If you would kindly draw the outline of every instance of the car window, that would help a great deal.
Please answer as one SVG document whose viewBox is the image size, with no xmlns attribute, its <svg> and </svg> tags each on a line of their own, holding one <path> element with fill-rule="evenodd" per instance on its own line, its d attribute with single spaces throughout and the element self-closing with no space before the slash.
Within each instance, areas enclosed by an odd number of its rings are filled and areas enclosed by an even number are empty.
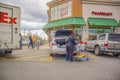
<svg viewBox="0 0 120 80">
<path fill-rule="evenodd" d="M 97 40 L 97 36 L 93 36 L 93 40 Z"/>
<path fill-rule="evenodd" d="M 99 40 L 105 40 L 106 36 L 105 34 L 100 34 L 99 36 Z"/>
<path fill-rule="evenodd" d="M 72 32 L 72 30 L 58 30 L 57 32 L 56 30 L 55 37 L 65 36 L 69 36 Z"/>
<path fill-rule="evenodd" d="M 89 40 L 97 40 L 97 35 L 93 35 Z"/>
<path fill-rule="evenodd" d="M 109 34 L 108 39 L 108 40 L 113 41 L 120 41 L 120 34 Z"/>
</svg>

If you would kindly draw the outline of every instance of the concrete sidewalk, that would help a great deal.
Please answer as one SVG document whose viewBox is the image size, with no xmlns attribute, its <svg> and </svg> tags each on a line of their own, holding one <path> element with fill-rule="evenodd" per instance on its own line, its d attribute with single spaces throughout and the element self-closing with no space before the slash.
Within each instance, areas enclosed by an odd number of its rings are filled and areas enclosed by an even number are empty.
<svg viewBox="0 0 120 80">
<path fill-rule="evenodd" d="M 35 49 L 50 49 L 49 44 L 45 44 L 38 47 L 35 47 Z"/>
</svg>

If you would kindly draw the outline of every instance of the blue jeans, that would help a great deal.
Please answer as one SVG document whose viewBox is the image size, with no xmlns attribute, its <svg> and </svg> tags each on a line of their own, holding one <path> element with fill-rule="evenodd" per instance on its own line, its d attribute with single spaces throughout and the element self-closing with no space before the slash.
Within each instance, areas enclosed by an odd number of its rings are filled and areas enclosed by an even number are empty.
<svg viewBox="0 0 120 80">
<path fill-rule="evenodd" d="M 66 52 L 67 52 L 66 56 L 66 60 L 74 61 L 73 60 L 73 53 L 74 49 L 70 47 L 67 47 L 66 45 Z"/>
<path fill-rule="evenodd" d="M 29 43 L 28 47 L 28 49 L 31 45 L 33 49 L 33 43 Z"/>
</svg>

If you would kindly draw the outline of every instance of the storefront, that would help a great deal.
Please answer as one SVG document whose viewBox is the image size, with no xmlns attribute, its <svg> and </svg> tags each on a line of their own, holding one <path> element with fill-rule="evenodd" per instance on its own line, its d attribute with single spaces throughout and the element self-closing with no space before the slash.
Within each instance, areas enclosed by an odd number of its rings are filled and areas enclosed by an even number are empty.
<svg viewBox="0 0 120 80">
<path fill-rule="evenodd" d="M 87 1 L 83 0 L 82 3 L 83 10 L 82 13 L 83 11 L 83 16 L 87 25 L 87 28 L 89 28 L 88 30 L 88 34 L 104 33 L 118 32 L 120 31 L 115 31 L 119 29 L 120 29 L 118 26 L 118 23 L 120 19 L 120 14 L 119 16 L 120 10 L 120 4 L 117 4 L 119 3 L 114 1 L 112 2 L 108 1 L 106 2 L 101 0 L 97 1 Z M 86 33 L 87 35 L 87 30 Z"/>
<path fill-rule="evenodd" d="M 91 0 L 93 1 L 87 0 L 52 0 L 51 2 L 47 3 L 48 7 L 49 7 L 48 12 L 48 19 L 49 17 L 48 25 L 47 23 L 44 27 L 44 29 L 46 29 L 48 34 L 49 40 L 50 42 L 50 32 L 54 30 L 57 30 L 63 28 L 67 28 L 71 29 L 75 32 L 79 33 L 82 37 L 81 38 L 82 41 L 84 41 L 88 40 L 88 35 L 91 34 L 102 33 L 109 32 L 107 33 L 116 32 L 120 32 L 120 28 L 118 26 L 119 23 L 118 23 L 120 19 L 120 14 L 119 16 L 120 10 L 120 4 L 118 2 L 114 1 L 106 1 L 105 3 L 105 0 Z"/>
<path fill-rule="evenodd" d="M 51 31 L 58 30 L 63 28 L 66 29 L 66 28 L 69 29 L 73 30 L 74 33 L 76 33 L 76 28 L 78 28 L 82 27 L 86 25 L 84 18 L 82 16 L 82 9 L 79 8 L 83 8 L 80 6 L 82 6 L 79 0 L 52 0 L 51 2 L 47 3 L 48 7 L 49 7 L 48 12 L 48 17 L 49 21 L 48 22 L 44 27 L 45 30 L 47 30 L 48 36 L 49 37 L 48 40 L 50 43 L 51 34 L 50 36 L 51 32 Z"/>
</svg>

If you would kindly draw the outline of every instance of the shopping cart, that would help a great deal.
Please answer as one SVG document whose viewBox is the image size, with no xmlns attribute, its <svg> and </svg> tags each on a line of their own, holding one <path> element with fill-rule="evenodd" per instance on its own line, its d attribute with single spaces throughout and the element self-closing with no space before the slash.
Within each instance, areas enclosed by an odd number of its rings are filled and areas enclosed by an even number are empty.
<svg viewBox="0 0 120 80">
<path fill-rule="evenodd" d="M 86 47 L 85 49 L 86 44 L 82 43 L 81 44 L 76 46 L 76 48 L 74 52 L 73 60 L 78 61 L 88 61 L 89 60 L 88 55 L 87 51 L 86 53 Z"/>
</svg>

